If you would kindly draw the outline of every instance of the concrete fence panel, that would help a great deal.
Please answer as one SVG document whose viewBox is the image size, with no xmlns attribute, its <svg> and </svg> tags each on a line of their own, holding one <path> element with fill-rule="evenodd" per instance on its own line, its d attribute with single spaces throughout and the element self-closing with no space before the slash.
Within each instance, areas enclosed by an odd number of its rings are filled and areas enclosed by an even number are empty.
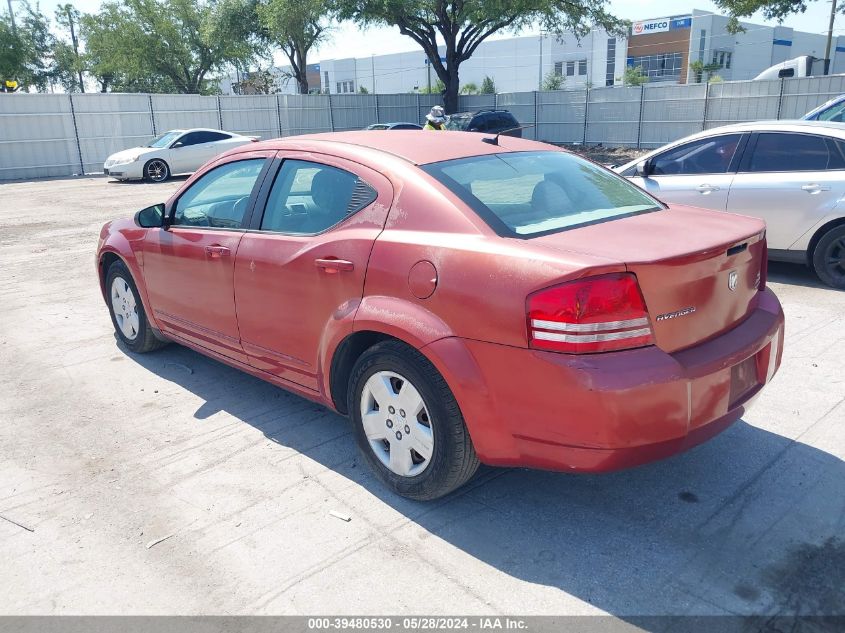
<svg viewBox="0 0 845 633">
<path fill-rule="evenodd" d="M 715 83 L 709 84 L 707 101 L 706 122 L 706 128 L 709 129 L 733 123 L 777 119 L 780 98 L 781 80 L 773 81 L 750 81 Z"/>
<path fill-rule="evenodd" d="M 587 90 L 567 90 L 563 91 L 540 92 L 536 93 L 537 105 L 537 114 L 535 136 L 536 140 L 558 143 L 582 143 L 584 139 L 586 108 Z"/>
<path fill-rule="evenodd" d="M 691 85 L 647 85 L 643 86 L 642 111 L 639 136 L 639 146 L 643 148 L 653 148 L 702 130 L 703 126 L 707 88 L 706 84 L 695 84 Z"/>
<path fill-rule="evenodd" d="M 92 173 L 102 171 L 104 159 L 111 154 L 126 149 L 146 144 L 154 137 L 152 114 L 149 95 L 143 94 L 101 94 L 73 94 L 72 96 L 81 152 L 85 173 Z"/>
<path fill-rule="evenodd" d="M 536 104 L 535 100 L 537 92 L 521 92 L 519 93 L 509 93 L 498 95 L 497 104 L 498 108 L 509 110 L 521 125 L 531 125 L 533 126 L 522 131 L 523 138 L 537 140 L 536 119 Z"/>
<path fill-rule="evenodd" d="M 218 97 L 195 95 L 165 95 L 153 94 L 152 100 L 156 133 L 160 134 L 173 129 L 198 128 L 219 128 L 221 124 L 218 107 Z"/>
<path fill-rule="evenodd" d="M 379 94 L 377 98 L 378 122 L 385 123 L 404 122 L 421 124 L 421 120 L 419 116 L 418 99 L 418 95 L 414 94 Z"/>
<path fill-rule="evenodd" d="M 378 121 L 377 96 L 368 94 L 352 94 L 350 95 L 331 95 L 331 107 L 334 127 L 334 131 L 360 130 Z"/>
<path fill-rule="evenodd" d="M 259 136 L 264 140 L 281 136 L 279 121 L 277 102 L 275 95 L 252 95 L 248 96 L 220 96 L 220 110 L 223 130 L 249 136 Z"/>
<path fill-rule="evenodd" d="M 81 173 L 81 160 L 78 149 L 69 95 L 6 94 L 0 96 L 0 179 L 12 179 L 65 176 Z"/>
<path fill-rule="evenodd" d="M 785 79 L 783 83 L 783 92 L 781 101 L 780 114 L 780 119 L 798 119 L 816 107 L 845 92 L 845 76 L 837 75 L 837 76 L 802 78 Z"/>
<path fill-rule="evenodd" d="M 604 87 L 590 90 L 587 108 L 587 121 L 586 142 L 591 145 L 600 143 L 610 146 L 636 146 L 638 142 L 638 134 L 642 89 L 638 87 Z"/>
<path fill-rule="evenodd" d="M 282 136 L 334 131 L 330 106 L 330 99 L 328 95 L 276 95 L 278 100 L 279 118 L 281 125 Z"/>
</svg>

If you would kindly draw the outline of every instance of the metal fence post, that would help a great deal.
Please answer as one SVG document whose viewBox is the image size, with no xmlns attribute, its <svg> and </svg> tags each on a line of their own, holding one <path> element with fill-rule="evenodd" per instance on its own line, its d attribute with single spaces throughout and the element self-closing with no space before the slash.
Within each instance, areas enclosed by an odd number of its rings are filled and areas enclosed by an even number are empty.
<svg viewBox="0 0 845 633">
<path fill-rule="evenodd" d="M 329 107 L 329 115 L 330 129 L 333 133 L 335 130 L 333 112 L 332 97 L 331 93 L 328 95 Z"/>
<path fill-rule="evenodd" d="M 420 102 L 420 96 L 418 92 L 416 94 L 416 121 L 414 122 L 421 120 L 422 118 L 420 110 L 421 105 Z"/>
<path fill-rule="evenodd" d="M 704 108 L 702 126 L 702 131 L 707 129 L 708 110 L 709 106 L 709 100 L 710 84 L 709 82 L 705 84 L 705 91 Z"/>
<path fill-rule="evenodd" d="M 73 96 L 70 92 L 68 95 L 69 99 L 70 109 L 74 131 L 78 156 L 79 159 L 81 175 L 85 175 L 85 171 L 81 148 L 78 128 L 73 101 Z"/>
<path fill-rule="evenodd" d="M 281 108 L 280 99 L 282 95 L 276 93 L 275 98 L 277 114 L 277 120 L 279 133 L 279 137 L 283 137 L 282 117 L 281 112 Z"/>
<path fill-rule="evenodd" d="M 381 119 L 379 109 L 379 102 L 378 95 L 377 92 L 374 96 L 375 100 L 376 122 L 380 123 Z"/>
<path fill-rule="evenodd" d="M 638 123 L 637 132 L 637 149 L 641 149 L 641 141 L 643 122 L 644 98 L 645 87 L 642 83 L 640 86 L 641 90 L 639 105 Z"/>
<path fill-rule="evenodd" d="M 585 107 L 584 116 L 583 135 L 583 139 L 582 143 L 585 147 L 587 143 L 588 114 L 589 106 L 589 102 L 590 88 L 585 88 Z"/>
<path fill-rule="evenodd" d="M 217 108 L 219 128 L 217 128 L 223 130 L 223 122 L 221 104 L 221 97 L 218 95 L 216 99 L 217 103 Z"/>
<path fill-rule="evenodd" d="M 534 120 L 534 127 L 533 131 L 534 135 L 534 140 L 539 140 L 539 116 L 538 95 L 538 91 L 533 91 Z"/>
<path fill-rule="evenodd" d="M 779 95 L 777 109 L 776 119 L 780 120 L 781 116 L 783 101 L 784 91 L 784 87 L 785 79 L 780 77 Z"/>
<path fill-rule="evenodd" d="M 153 106 L 152 94 L 148 94 L 148 99 L 150 115 L 151 128 L 153 137 L 157 137 L 155 122 L 155 118 Z"/>
<path fill-rule="evenodd" d="M 498 93 L 494 93 L 493 98 L 493 108 L 494 110 L 498 110 Z"/>
</svg>

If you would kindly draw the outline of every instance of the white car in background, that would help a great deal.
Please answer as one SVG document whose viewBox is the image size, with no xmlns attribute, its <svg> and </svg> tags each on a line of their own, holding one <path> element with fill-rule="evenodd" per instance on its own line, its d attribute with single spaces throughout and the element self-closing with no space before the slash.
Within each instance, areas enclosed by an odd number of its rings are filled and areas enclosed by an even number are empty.
<svg viewBox="0 0 845 633">
<path fill-rule="evenodd" d="M 814 121 L 763 121 L 718 127 L 681 139 L 613 169 L 661 200 L 674 205 L 689 205 L 761 218 L 766 222 L 769 259 L 796 262 L 810 266 L 824 283 L 845 290 L 845 124 Z"/>
<path fill-rule="evenodd" d="M 154 139 L 144 146 L 127 149 L 109 156 L 104 164 L 104 174 L 120 180 L 143 179 L 153 182 L 163 182 L 172 175 L 193 172 L 214 157 L 232 148 L 260 140 L 259 136 L 246 136 L 214 129 L 197 128 L 182 130 L 171 130 Z"/>
</svg>

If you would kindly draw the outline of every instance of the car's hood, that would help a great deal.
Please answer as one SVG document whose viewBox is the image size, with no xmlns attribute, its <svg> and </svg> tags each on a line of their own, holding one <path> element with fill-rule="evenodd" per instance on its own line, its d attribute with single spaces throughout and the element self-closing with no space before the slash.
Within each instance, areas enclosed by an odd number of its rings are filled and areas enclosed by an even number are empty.
<svg viewBox="0 0 845 633">
<path fill-rule="evenodd" d="M 107 159 L 107 161 L 115 161 L 127 159 L 130 159 L 137 156 L 142 156 L 159 151 L 160 148 L 136 147 L 117 152 L 111 155 Z"/>
</svg>

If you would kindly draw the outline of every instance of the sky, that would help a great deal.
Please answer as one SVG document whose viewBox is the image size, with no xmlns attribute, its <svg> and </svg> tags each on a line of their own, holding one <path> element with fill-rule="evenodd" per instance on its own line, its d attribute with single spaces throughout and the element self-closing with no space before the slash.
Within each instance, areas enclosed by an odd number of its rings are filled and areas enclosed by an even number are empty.
<svg viewBox="0 0 845 633">
<path fill-rule="evenodd" d="M 329 41 L 321 45 L 308 61 L 315 62 L 326 59 L 356 57 L 419 50 L 418 45 L 411 39 L 402 35 L 394 28 L 377 28 L 361 31 L 353 24 L 344 24 L 337 27 Z M 638 20 L 682 14 L 695 9 L 712 12 L 719 12 L 712 2 L 697 0 L 682 9 L 676 0 L 610 0 L 610 11 L 618 17 L 631 20 Z M 796 30 L 817 33 L 827 33 L 830 8 L 830 0 L 810 0 L 807 12 L 787 18 L 786 25 Z M 100 0 L 70 0 L 80 11 L 88 13 L 96 12 L 102 4 Z M 40 5 L 43 12 L 52 17 L 55 8 L 60 2 L 56 0 L 41 0 Z M 838 15 L 834 27 L 834 35 L 845 34 L 845 15 Z M 776 25 L 776 21 L 766 21 L 758 14 L 745 21 L 761 24 Z M 536 34 L 536 31 L 527 30 L 519 34 L 526 35 Z M 511 33 L 504 33 L 493 38 L 510 37 Z M 275 62 L 283 63 L 280 56 Z"/>
</svg>

